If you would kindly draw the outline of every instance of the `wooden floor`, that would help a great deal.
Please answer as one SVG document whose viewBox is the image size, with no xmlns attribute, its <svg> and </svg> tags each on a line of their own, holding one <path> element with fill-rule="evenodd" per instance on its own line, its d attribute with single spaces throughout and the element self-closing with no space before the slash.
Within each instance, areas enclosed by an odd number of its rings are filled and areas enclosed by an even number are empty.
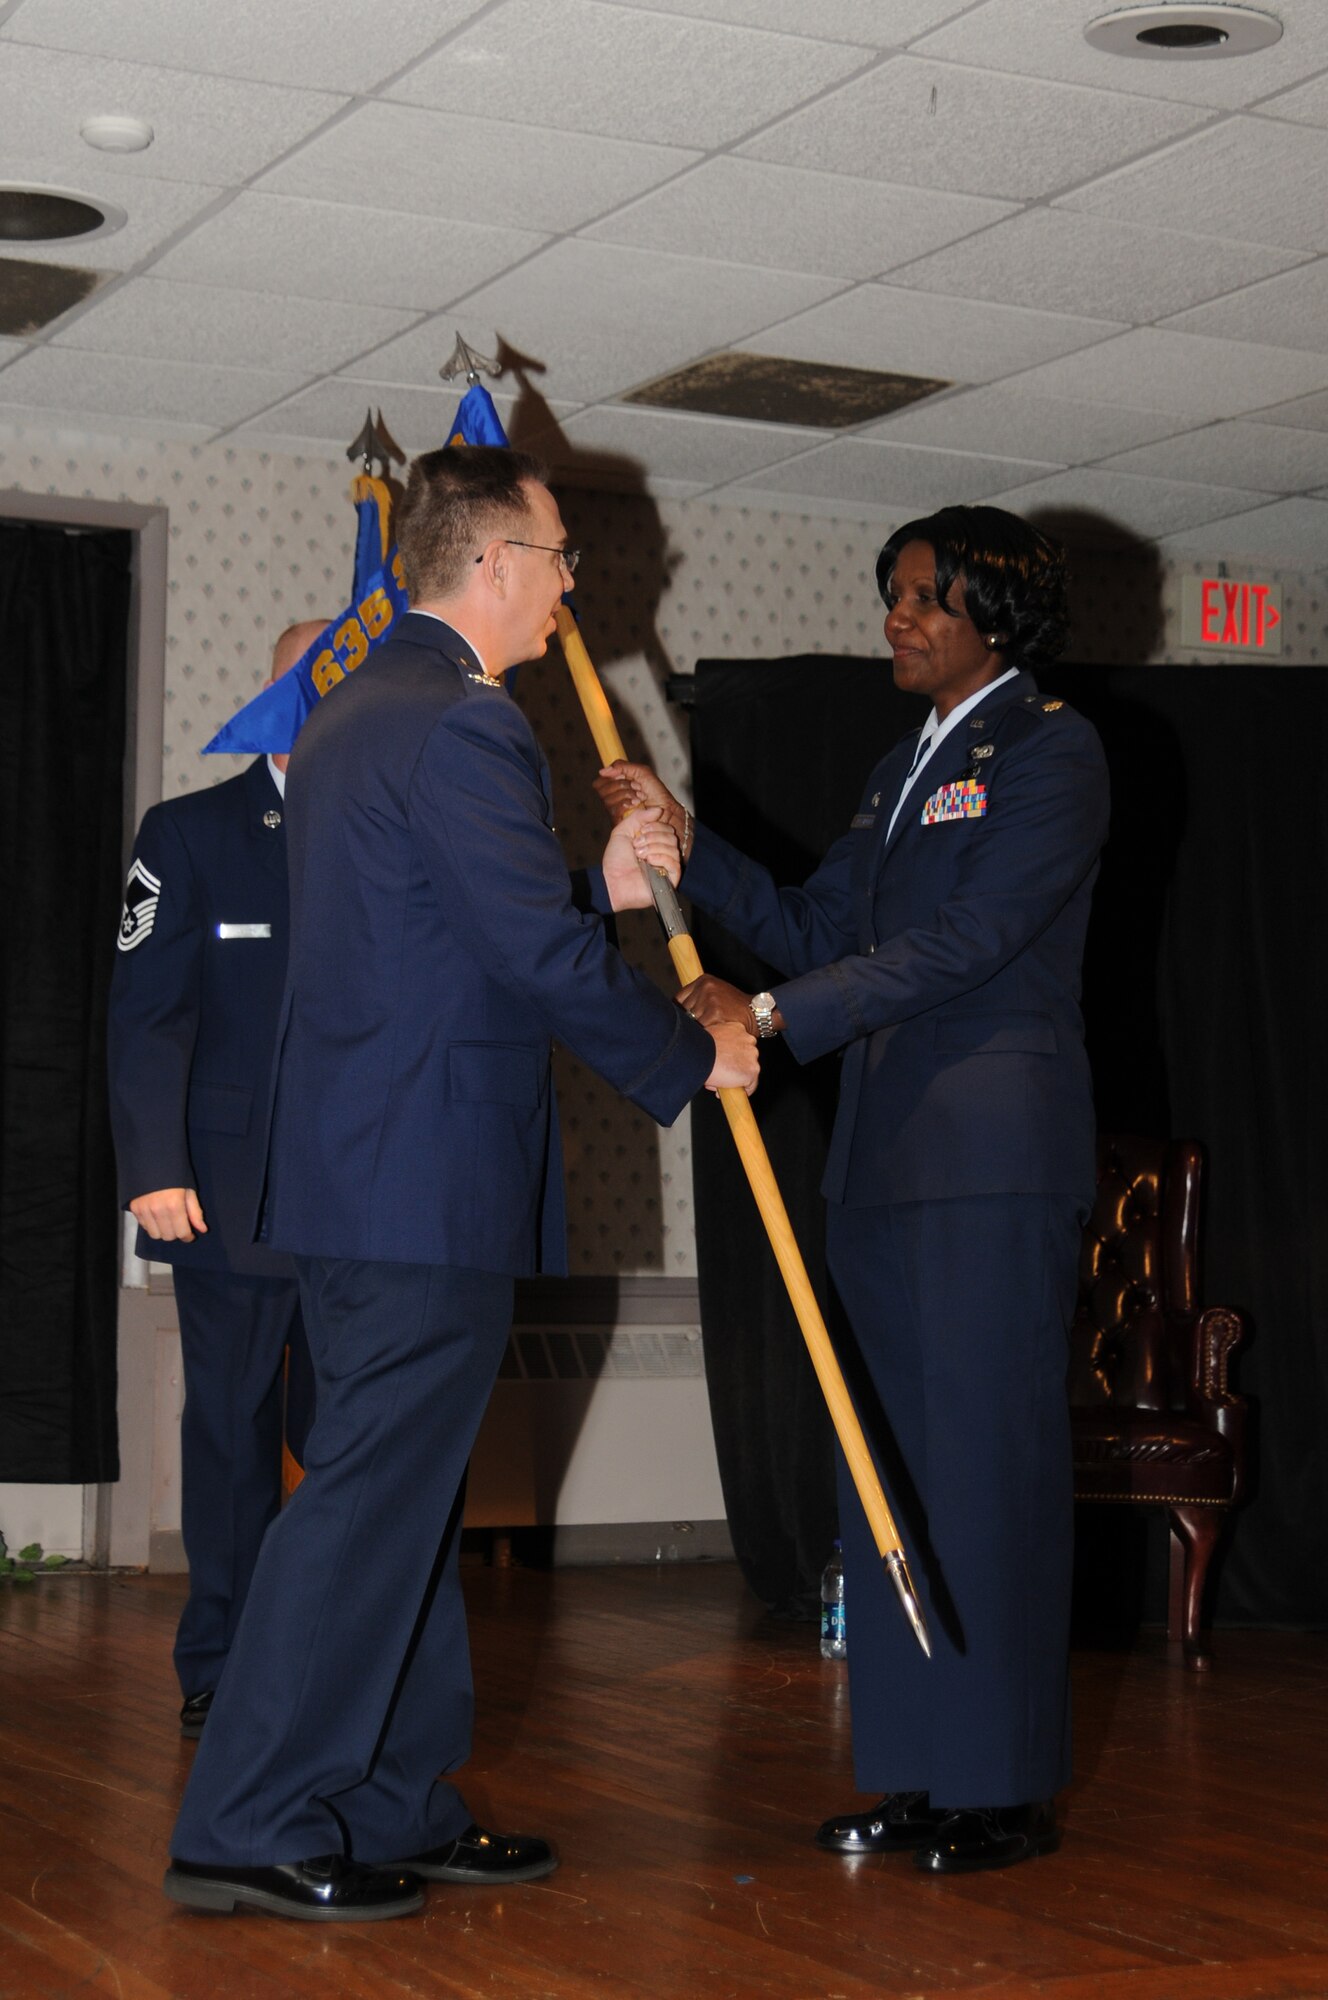
<svg viewBox="0 0 1328 2000">
<path fill-rule="evenodd" d="M 852 1801 L 844 1668 L 821 1662 L 814 1631 L 767 1620 L 729 1566 L 541 1572 L 468 1569 L 478 1698 L 476 1754 L 463 1782 L 471 1808 L 490 1825 L 551 1835 L 564 1860 L 553 1878 L 495 1894 L 435 1886 L 421 1917 L 369 1925 L 319 1927 L 254 1916 L 196 1917 L 168 1905 L 160 1890 L 173 1816 L 192 1750 L 178 1738 L 170 1646 L 182 1588 L 179 1578 L 64 1576 L 0 1594 L 0 1996 L 243 1996 L 248 2000 L 309 1996 L 458 1996 L 458 2000 L 584 2000 L 584 1996 L 768 1996 L 796 2000 L 963 1994 L 981 2000 L 1288 2000 L 1328 1995 L 1328 1640 L 1278 1634 L 1221 1634 L 1218 1668 L 1202 1679 L 1169 1664 L 1160 1640 L 1075 1657 L 1078 1780 L 1066 1799 L 1067 1840 L 1059 1855 L 987 1876 L 928 1881 L 905 1859 L 847 1864 L 808 1845 L 817 1820 Z"/>
</svg>

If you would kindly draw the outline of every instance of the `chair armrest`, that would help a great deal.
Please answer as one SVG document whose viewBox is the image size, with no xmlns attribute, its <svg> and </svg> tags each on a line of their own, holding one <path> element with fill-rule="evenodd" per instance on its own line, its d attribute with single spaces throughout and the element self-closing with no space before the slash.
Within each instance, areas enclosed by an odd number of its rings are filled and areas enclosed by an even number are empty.
<svg viewBox="0 0 1328 2000">
<path fill-rule="evenodd" d="M 1229 1388 L 1229 1358 L 1245 1337 L 1245 1323 L 1241 1314 L 1232 1308 L 1207 1308 L 1193 1323 L 1191 1380 L 1192 1391 L 1202 1403 L 1221 1405 L 1235 1404 L 1243 1406 L 1245 1400 Z"/>
<path fill-rule="evenodd" d="M 1229 1381 L 1230 1358 L 1246 1337 L 1246 1324 L 1243 1316 L 1232 1308 L 1208 1308 L 1193 1321 L 1191 1329 L 1191 1359 L 1190 1414 L 1225 1438 L 1231 1446 L 1234 1474 L 1233 1505 L 1245 1497 L 1247 1398 L 1231 1389 Z"/>
</svg>

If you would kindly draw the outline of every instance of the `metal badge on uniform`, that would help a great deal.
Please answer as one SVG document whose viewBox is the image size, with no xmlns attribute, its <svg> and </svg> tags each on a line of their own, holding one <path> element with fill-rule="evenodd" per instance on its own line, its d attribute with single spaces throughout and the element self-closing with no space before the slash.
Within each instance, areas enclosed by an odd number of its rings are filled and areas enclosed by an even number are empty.
<svg viewBox="0 0 1328 2000">
<path fill-rule="evenodd" d="M 873 794 L 870 802 L 873 807 L 879 806 L 880 802 L 880 793 L 878 792 Z"/>
<path fill-rule="evenodd" d="M 135 949 L 150 935 L 155 919 L 161 886 L 160 880 L 150 873 L 139 859 L 135 858 L 129 871 L 117 942 L 118 950 L 125 952 Z"/>
<path fill-rule="evenodd" d="M 272 930 L 270 923 L 238 923 L 218 922 L 215 927 L 216 936 L 221 940 L 271 938 Z"/>
<path fill-rule="evenodd" d="M 990 743 L 983 743 L 972 746 L 970 754 L 973 760 L 980 760 L 990 758 L 994 753 L 995 746 Z"/>
<path fill-rule="evenodd" d="M 263 825 L 270 830 L 274 830 L 282 824 L 282 813 L 276 809 L 269 809 L 263 816 Z"/>
<path fill-rule="evenodd" d="M 1060 710 L 1064 705 L 1062 699 L 1053 699 L 1042 702 L 1042 708 L 1044 713 L 1054 713 Z"/>
<path fill-rule="evenodd" d="M 984 817 L 987 810 L 986 786 L 974 777 L 968 777 L 941 787 L 925 801 L 920 823 L 925 826 Z"/>
<path fill-rule="evenodd" d="M 858 813 L 851 819 L 851 830 L 858 830 L 869 829 L 875 825 L 877 815 L 873 813 Z"/>
</svg>

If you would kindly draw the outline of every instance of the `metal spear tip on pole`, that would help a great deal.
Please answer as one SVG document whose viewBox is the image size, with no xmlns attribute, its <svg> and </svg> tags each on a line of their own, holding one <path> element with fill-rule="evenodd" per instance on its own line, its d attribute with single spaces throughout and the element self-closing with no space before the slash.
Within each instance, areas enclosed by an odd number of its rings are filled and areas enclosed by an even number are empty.
<svg viewBox="0 0 1328 2000">
<path fill-rule="evenodd" d="M 364 425 L 346 450 L 346 457 L 353 462 L 358 458 L 362 463 L 365 474 L 371 475 L 376 461 L 385 473 L 393 459 L 401 461 L 402 455 L 387 430 L 380 409 L 375 417 L 371 409 L 367 409 Z"/>
<path fill-rule="evenodd" d="M 479 382 L 481 373 L 486 373 L 495 380 L 502 374 L 500 361 L 485 356 L 470 347 L 458 331 L 455 346 L 451 355 L 438 371 L 441 380 L 448 382 L 463 374 L 472 387 Z"/>
<path fill-rule="evenodd" d="M 916 1590 L 913 1584 L 906 1559 L 900 1549 L 886 1552 L 882 1559 L 906 1616 L 921 1648 L 928 1659 L 932 1657 L 928 1628 Z"/>
</svg>

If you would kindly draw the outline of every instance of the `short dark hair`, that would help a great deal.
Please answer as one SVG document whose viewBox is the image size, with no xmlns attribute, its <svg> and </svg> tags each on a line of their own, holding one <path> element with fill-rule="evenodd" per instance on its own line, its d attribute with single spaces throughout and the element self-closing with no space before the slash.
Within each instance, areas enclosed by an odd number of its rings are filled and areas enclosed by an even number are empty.
<svg viewBox="0 0 1328 2000">
<path fill-rule="evenodd" d="M 410 466 L 404 497 L 396 513 L 396 535 L 410 601 L 450 597 L 463 586 L 470 564 L 488 542 L 531 518 L 526 485 L 547 483 L 547 469 L 530 455 L 502 447 L 448 445 L 417 457 Z"/>
<path fill-rule="evenodd" d="M 956 577 L 962 576 L 964 607 L 981 634 L 996 638 L 1002 655 L 1010 665 L 1029 667 L 1054 660 L 1064 648 L 1068 633 L 1068 566 L 1064 548 L 1022 519 L 998 507 L 951 506 L 897 528 L 881 550 L 876 566 L 877 589 L 886 600 L 897 556 L 909 542 L 930 544 L 935 558 L 937 596 L 944 608 Z"/>
</svg>

